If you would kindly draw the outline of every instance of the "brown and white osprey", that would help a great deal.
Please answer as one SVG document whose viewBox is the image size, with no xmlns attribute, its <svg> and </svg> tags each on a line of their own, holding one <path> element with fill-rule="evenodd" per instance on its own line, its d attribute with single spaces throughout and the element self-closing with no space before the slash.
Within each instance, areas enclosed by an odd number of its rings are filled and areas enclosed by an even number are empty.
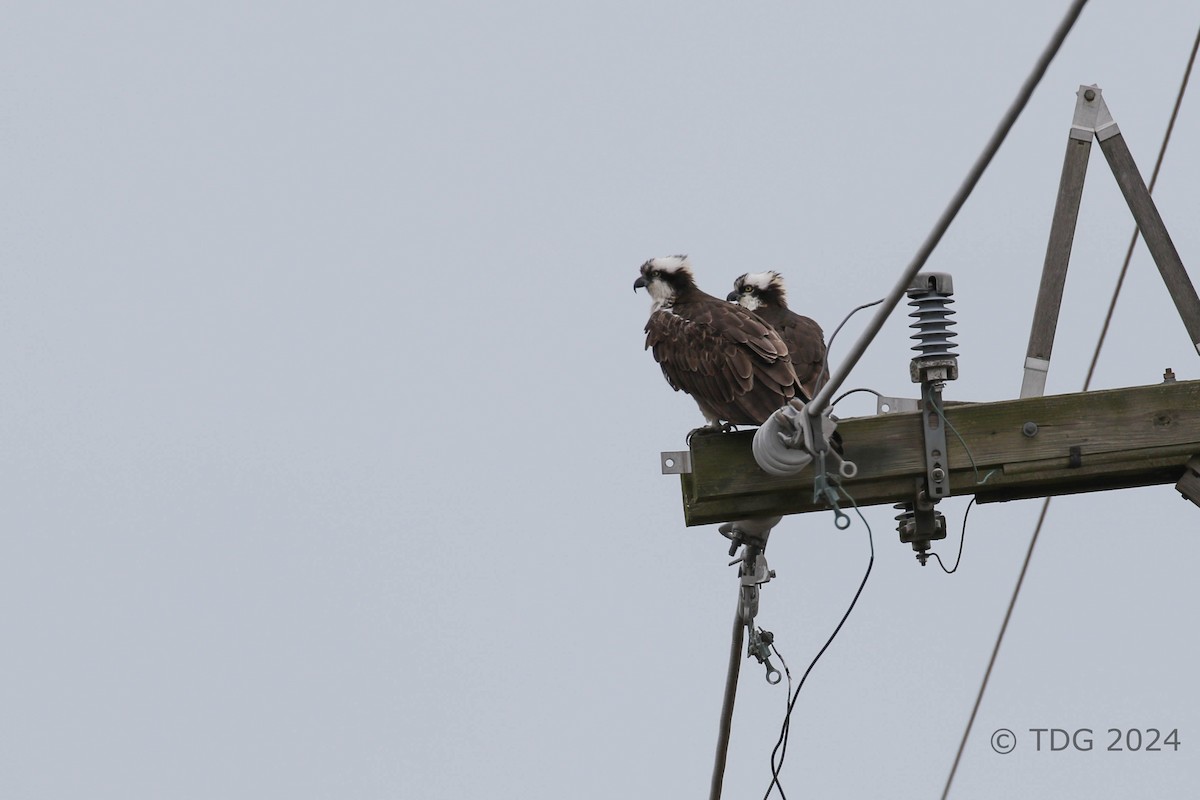
<svg viewBox="0 0 1200 800">
<path fill-rule="evenodd" d="M 788 354 L 788 347 L 778 333 L 756 315 L 735 304 L 728 303 L 703 292 L 696 286 L 687 256 L 669 256 L 649 260 L 642 265 L 633 289 L 646 288 L 653 301 L 646 328 L 646 343 L 671 386 L 692 396 L 712 428 L 722 428 L 722 422 L 757 426 L 801 391 Z"/>
<path fill-rule="evenodd" d="M 734 289 L 726 298 L 755 313 L 776 330 L 787 346 L 798 379 L 807 397 L 812 398 L 828 380 L 826 365 L 826 347 L 821 327 L 812 319 L 795 313 L 788 308 L 782 276 L 774 271 L 743 274 L 735 280 Z"/>
</svg>

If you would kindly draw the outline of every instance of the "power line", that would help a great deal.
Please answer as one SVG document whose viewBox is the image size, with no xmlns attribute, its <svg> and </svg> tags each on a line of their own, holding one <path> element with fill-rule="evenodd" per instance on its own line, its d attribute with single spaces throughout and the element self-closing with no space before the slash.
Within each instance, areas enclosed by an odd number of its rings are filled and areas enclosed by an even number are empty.
<svg viewBox="0 0 1200 800">
<path fill-rule="evenodd" d="M 1027 552 L 975 701 L 951 768 L 942 796 L 942 800 L 947 798 L 984 694 L 1016 602 L 1020 593 L 1030 560 L 1042 528 L 1052 497 L 1045 497 Z M 1191 51 L 1171 116 L 1158 155 L 1148 190 L 1153 191 L 1173 130 L 1178 113 L 1200 46 L 1200 30 L 1198 30 L 1196 40 Z M 1104 343 L 1118 297 L 1121 291 L 1139 231 L 1135 227 L 1107 313 L 1103 327 L 1098 339 L 1084 384 L 1083 391 L 1088 391 L 1100 353 Z"/>
<path fill-rule="evenodd" d="M 877 312 L 830 379 L 806 407 L 807 413 L 814 417 L 821 413 L 848 376 L 897 304 L 913 279 L 923 266 L 968 198 L 1018 118 L 1084 7 L 1088 0 L 1074 0 L 1070 8 L 986 145 L 957 191 L 897 283 L 885 298 L 884 304 Z"/>
</svg>

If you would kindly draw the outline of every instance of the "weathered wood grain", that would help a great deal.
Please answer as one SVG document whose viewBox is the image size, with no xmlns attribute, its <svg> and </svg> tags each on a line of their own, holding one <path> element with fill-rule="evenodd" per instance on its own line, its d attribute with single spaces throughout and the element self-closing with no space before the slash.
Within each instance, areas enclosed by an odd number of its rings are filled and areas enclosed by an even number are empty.
<svg viewBox="0 0 1200 800">
<path fill-rule="evenodd" d="M 962 438 L 948 434 L 951 495 L 976 495 L 979 502 L 986 502 L 1176 482 L 1190 457 L 1200 453 L 1200 380 L 1094 392 L 950 406 L 945 409 L 946 417 Z M 792 477 L 769 476 L 756 465 L 751 451 L 752 431 L 692 438 L 692 473 L 681 476 L 685 521 L 690 526 L 755 516 L 802 513 L 826 508 L 812 497 L 812 468 Z M 839 426 L 845 445 L 845 456 L 859 465 L 858 477 L 842 482 L 860 506 L 907 501 L 924 472 L 921 412 L 840 420 Z M 1070 467 L 1070 448 L 1079 447 L 1080 466 Z M 1027 421 L 1037 425 L 1037 435 L 1029 437 L 1021 431 Z"/>
</svg>

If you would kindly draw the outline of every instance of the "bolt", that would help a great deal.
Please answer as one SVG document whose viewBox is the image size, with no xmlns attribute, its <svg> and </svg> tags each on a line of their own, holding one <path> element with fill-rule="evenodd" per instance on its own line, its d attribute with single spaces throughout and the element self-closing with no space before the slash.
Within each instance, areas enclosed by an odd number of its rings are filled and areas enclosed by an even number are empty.
<svg viewBox="0 0 1200 800">
<path fill-rule="evenodd" d="M 1029 421 L 1022 426 L 1022 432 L 1026 437 L 1031 438 L 1037 435 L 1039 429 L 1036 423 Z"/>
<path fill-rule="evenodd" d="M 1094 100 L 1096 96 L 1095 90 L 1090 89 L 1086 89 L 1084 95 L 1086 101 L 1090 102 Z"/>
<path fill-rule="evenodd" d="M 939 467 L 932 470 L 931 474 L 935 482 L 940 483 L 944 480 L 945 476 L 945 471 Z"/>
</svg>

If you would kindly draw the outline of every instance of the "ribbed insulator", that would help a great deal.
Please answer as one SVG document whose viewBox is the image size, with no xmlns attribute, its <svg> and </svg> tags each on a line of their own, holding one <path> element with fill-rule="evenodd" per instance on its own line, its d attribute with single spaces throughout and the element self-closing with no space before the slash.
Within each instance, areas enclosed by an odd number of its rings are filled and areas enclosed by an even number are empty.
<svg viewBox="0 0 1200 800">
<path fill-rule="evenodd" d="M 952 318 L 955 311 L 947 306 L 955 301 L 947 295 L 931 292 L 910 300 L 908 304 L 916 309 L 908 315 L 916 321 L 909 326 L 918 332 L 909 337 L 917 342 L 912 348 L 920 358 L 947 358 L 957 356 L 952 351 L 958 344 L 950 340 L 958 334 L 949 328 L 957 323 Z"/>
</svg>

